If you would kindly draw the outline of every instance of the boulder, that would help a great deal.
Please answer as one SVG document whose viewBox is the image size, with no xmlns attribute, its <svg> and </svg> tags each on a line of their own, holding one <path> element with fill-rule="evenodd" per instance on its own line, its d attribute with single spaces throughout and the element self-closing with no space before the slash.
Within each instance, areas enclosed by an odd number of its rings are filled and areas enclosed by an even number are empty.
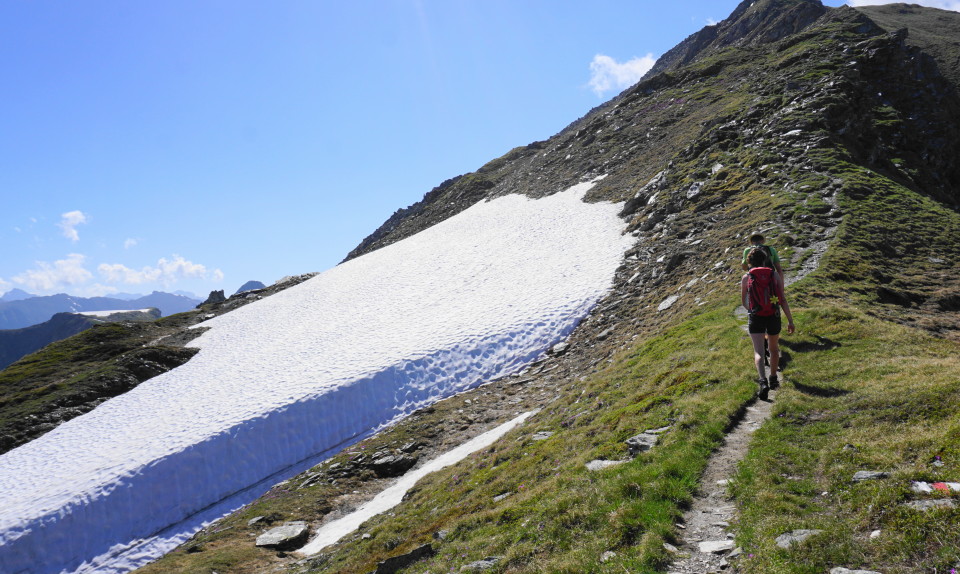
<svg viewBox="0 0 960 574">
<path fill-rule="evenodd" d="M 593 472 L 607 469 L 622 465 L 628 461 L 621 460 L 617 461 L 605 460 L 594 460 L 589 462 L 585 465 L 588 470 Z"/>
<path fill-rule="evenodd" d="M 876 480 L 883 479 L 889 477 L 889 472 L 865 471 L 859 471 L 853 476 L 852 480 L 855 482 L 859 482 L 869 480 Z"/>
<path fill-rule="evenodd" d="M 776 543 L 778 547 L 786 549 L 790 548 L 793 545 L 802 542 L 815 535 L 822 533 L 824 531 L 820 530 L 800 529 L 780 535 L 776 539 Z"/>
<path fill-rule="evenodd" d="M 921 511 L 929 511 L 939 509 L 953 509 L 957 504 L 951 499 L 932 499 L 930 500 L 923 500 L 910 502 L 905 504 L 906 507 Z"/>
<path fill-rule="evenodd" d="M 303 546 L 309 537 L 309 527 L 306 522 L 300 521 L 286 522 L 281 526 L 273 528 L 256 538 L 256 546 L 261 547 L 275 548 L 281 550 L 294 550 Z"/>
<path fill-rule="evenodd" d="M 735 545 L 734 540 L 718 540 L 716 541 L 704 541 L 699 543 L 698 548 L 701 553 L 712 553 L 717 554 L 729 551 L 734 549 Z"/>
<path fill-rule="evenodd" d="M 660 437 L 656 434 L 653 434 L 649 432 L 645 432 L 630 438 L 625 441 L 628 447 L 631 456 L 636 456 L 643 452 L 652 449 L 657 443 Z"/>
<path fill-rule="evenodd" d="M 387 455 L 376 458 L 366 466 L 375 472 L 380 478 L 389 477 L 395 477 L 403 474 L 417 463 L 418 457 L 414 455 L 404 453 L 400 454 Z"/>
</svg>

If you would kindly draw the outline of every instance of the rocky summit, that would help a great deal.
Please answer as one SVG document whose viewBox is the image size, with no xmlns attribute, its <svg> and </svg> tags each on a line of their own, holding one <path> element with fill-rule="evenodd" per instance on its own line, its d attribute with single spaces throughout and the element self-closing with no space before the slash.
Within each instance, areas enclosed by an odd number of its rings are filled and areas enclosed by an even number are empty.
<svg viewBox="0 0 960 574">
<path fill-rule="evenodd" d="M 827 8 L 816 0 L 746 0 L 726 19 L 681 41 L 638 83 L 546 140 L 522 145 L 474 171 L 441 183 L 413 205 L 399 210 L 346 257 L 351 260 L 414 235 L 484 200 L 514 193 L 540 199 L 582 181 L 597 181 L 586 201 L 621 201 L 624 230 L 636 240 L 617 270 L 612 290 L 565 340 L 520 372 L 423 409 L 273 488 L 259 500 L 211 525 L 143 572 L 747 572 L 947 572 L 960 566 L 959 516 L 952 489 L 912 489 L 915 483 L 950 485 L 960 481 L 960 157 L 959 13 L 909 5 Z M 778 249 L 799 331 L 783 337 L 781 387 L 760 402 L 740 305 L 741 256 L 751 234 L 759 231 Z M 397 505 L 315 555 L 297 553 L 318 528 L 351 513 L 401 477 L 468 440 L 525 412 L 536 413 L 502 439 L 419 481 Z M 41 365 L 43 351 L 1 374 L 4 417 L 29 405 L 31 417 L 54 411 L 69 389 L 51 369 L 32 387 L 29 366 Z M 148 338 L 171 353 L 189 340 L 184 328 L 284 288 L 279 285 L 212 300 Z M 91 370 L 72 372 L 70 381 L 87 381 L 104 365 L 148 351 L 116 345 L 114 355 L 89 353 L 99 327 L 83 333 Z M 102 398 L 91 386 L 78 395 L 90 409 Z M 295 537 L 257 545 L 292 524 Z"/>
</svg>

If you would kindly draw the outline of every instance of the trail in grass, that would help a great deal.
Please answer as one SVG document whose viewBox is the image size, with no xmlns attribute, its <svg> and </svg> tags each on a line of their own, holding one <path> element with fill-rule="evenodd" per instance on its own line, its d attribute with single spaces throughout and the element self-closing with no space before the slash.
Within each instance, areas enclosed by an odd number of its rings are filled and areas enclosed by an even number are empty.
<svg viewBox="0 0 960 574">
<path fill-rule="evenodd" d="M 753 433 L 769 418 L 777 391 L 771 390 L 768 401 L 757 400 L 747 408 L 744 417 L 725 438 L 723 446 L 711 456 L 702 478 L 700 491 L 694 500 L 690 509 L 685 513 L 681 527 L 682 545 L 675 560 L 668 570 L 669 574 L 700 574 L 720 571 L 728 567 L 726 561 L 733 550 L 733 535 L 729 528 L 737 509 L 727 493 L 727 485 L 735 473 L 737 465 L 745 456 Z"/>
</svg>

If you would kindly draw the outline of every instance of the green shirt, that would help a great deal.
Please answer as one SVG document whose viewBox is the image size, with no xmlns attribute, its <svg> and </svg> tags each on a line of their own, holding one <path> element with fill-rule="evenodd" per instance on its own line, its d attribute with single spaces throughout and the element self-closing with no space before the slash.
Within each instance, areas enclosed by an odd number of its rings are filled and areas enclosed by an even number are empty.
<svg viewBox="0 0 960 574">
<path fill-rule="evenodd" d="M 770 250 L 771 260 L 772 264 L 776 265 L 780 262 L 778 254 L 775 248 L 771 246 L 765 246 Z M 747 259 L 749 252 L 758 245 L 752 245 L 744 249 L 742 260 L 742 264 L 747 265 Z"/>
</svg>

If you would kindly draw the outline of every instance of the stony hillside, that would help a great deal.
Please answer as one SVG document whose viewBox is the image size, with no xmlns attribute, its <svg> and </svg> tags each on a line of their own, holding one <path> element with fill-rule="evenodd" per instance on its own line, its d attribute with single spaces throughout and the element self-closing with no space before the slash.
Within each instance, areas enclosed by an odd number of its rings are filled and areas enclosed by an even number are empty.
<svg viewBox="0 0 960 574">
<path fill-rule="evenodd" d="M 960 89 L 949 62 L 960 27 L 953 14 L 912 7 L 826 9 L 815 0 L 746 0 L 723 22 L 692 36 L 666 55 L 647 78 L 545 141 L 530 143 L 434 189 L 418 203 L 397 212 L 347 257 L 355 257 L 414 234 L 484 199 L 514 192 L 539 197 L 603 175 L 590 198 L 625 202 L 622 217 L 637 242 L 618 271 L 615 287 L 569 338 L 526 371 L 437 404 L 273 489 L 258 501 L 212 526 L 144 572 L 667 572 L 684 552 L 684 513 L 698 494 L 710 455 L 756 400 L 749 346 L 737 314 L 740 255 L 750 233 L 760 229 L 781 252 L 800 331 L 783 341 L 787 351 L 784 384 L 727 493 L 733 518 L 726 521 L 740 551 L 723 557 L 729 568 L 744 572 L 829 572 L 833 567 L 884 572 L 945 572 L 960 566 L 959 512 L 950 491 L 914 489 L 914 484 L 960 483 L 960 212 Z M 371 519 L 340 543 L 308 558 L 289 546 L 256 546 L 256 537 L 287 522 L 303 522 L 311 531 L 356 508 L 399 475 L 522 412 L 537 413 L 496 444 L 424 479 L 391 512 Z M 777 536 L 800 529 L 814 533 L 808 542 L 778 546 Z M 639 453 L 624 442 L 638 435 L 655 447 Z"/>
</svg>

